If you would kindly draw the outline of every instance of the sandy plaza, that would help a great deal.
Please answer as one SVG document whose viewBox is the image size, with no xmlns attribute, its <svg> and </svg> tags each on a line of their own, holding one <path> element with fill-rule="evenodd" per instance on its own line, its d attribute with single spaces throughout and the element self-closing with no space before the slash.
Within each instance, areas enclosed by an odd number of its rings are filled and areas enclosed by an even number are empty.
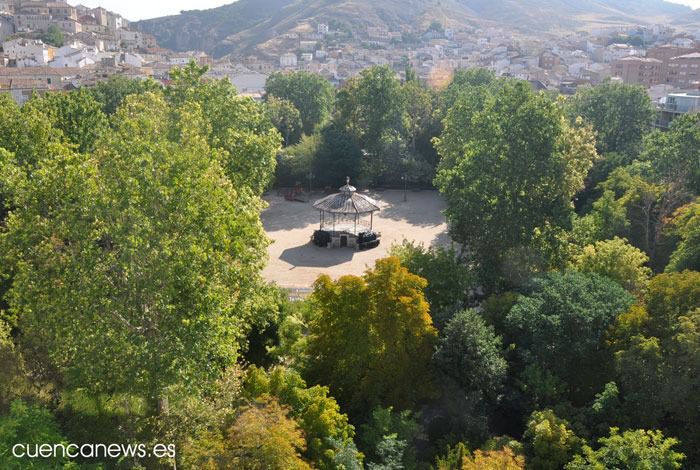
<svg viewBox="0 0 700 470">
<path fill-rule="evenodd" d="M 311 243 L 311 236 L 319 225 L 319 212 L 312 207 L 314 201 L 324 196 L 322 192 L 314 193 L 309 203 L 286 201 L 283 197 L 271 195 L 265 198 L 269 205 L 261 217 L 266 231 L 272 242 L 269 247 L 269 262 L 263 273 L 265 279 L 286 288 L 309 288 L 320 274 L 326 273 L 335 279 L 347 274 L 360 275 L 377 260 L 386 256 L 392 244 L 397 244 L 406 239 L 429 246 L 450 244 L 446 222 L 442 212 L 445 203 L 437 191 L 407 192 L 407 202 L 403 201 L 404 194 L 401 189 L 367 193 L 379 203 L 381 210 L 374 215 L 374 230 L 381 233 L 381 245 L 377 248 L 365 251 L 359 251 L 352 248 L 320 248 Z"/>
</svg>

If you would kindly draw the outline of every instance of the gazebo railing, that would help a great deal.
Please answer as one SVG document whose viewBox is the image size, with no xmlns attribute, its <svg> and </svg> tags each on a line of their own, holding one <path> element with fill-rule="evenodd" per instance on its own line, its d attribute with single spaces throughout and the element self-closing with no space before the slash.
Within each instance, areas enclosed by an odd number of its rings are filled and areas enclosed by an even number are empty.
<svg viewBox="0 0 700 470">
<path fill-rule="evenodd" d="M 320 229 L 326 231 L 333 233 L 340 233 L 344 232 L 354 234 L 356 235 L 362 232 L 371 231 L 371 224 L 369 220 L 361 219 L 357 220 L 341 219 L 336 218 L 336 221 L 325 219 L 321 224 Z"/>
</svg>

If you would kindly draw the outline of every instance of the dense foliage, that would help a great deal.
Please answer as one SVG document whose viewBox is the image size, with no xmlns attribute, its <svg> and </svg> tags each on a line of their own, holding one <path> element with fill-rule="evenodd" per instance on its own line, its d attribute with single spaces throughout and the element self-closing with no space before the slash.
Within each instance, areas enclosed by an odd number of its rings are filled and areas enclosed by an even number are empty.
<svg viewBox="0 0 700 470">
<path fill-rule="evenodd" d="M 529 84 L 481 70 L 460 70 L 443 90 L 428 90 L 409 67 L 402 83 L 392 67 L 371 67 L 336 90 L 321 76 L 305 72 L 271 75 L 264 104 L 240 96 L 229 82 L 204 79 L 207 70 L 193 63 L 173 71 L 169 86 L 117 76 L 88 89 L 37 96 L 21 107 L 0 93 L 0 468 L 90 469 L 116 468 L 389 470 L 538 469 L 670 469 L 699 467 L 700 271 L 699 117 L 677 117 L 668 131 L 651 131 L 654 109 L 642 88 L 608 82 L 566 99 L 532 91 Z M 444 196 L 452 241 L 445 246 L 421 246 L 405 240 L 360 276 L 318 277 L 307 300 L 289 301 L 285 291 L 262 280 L 268 245 L 260 219 L 270 184 L 338 187 L 348 175 L 359 185 L 436 186 Z M 177 457 L 97 458 L 13 459 L 6 450 L 18 442 L 55 444 L 108 442 L 175 444 Z"/>
<path fill-rule="evenodd" d="M 288 101 L 298 110 L 302 125 L 302 131 L 308 135 L 312 134 L 318 126 L 323 124 L 329 118 L 333 107 L 334 91 L 329 82 L 319 75 L 307 72 L 297 72 L 288 74 L 275 73 L 268 78 L 266 85 L 266 90 L 269 96 Z"/>
<path fill-rule="evenodd" d="M 378 261 L 375 269 L 367 271 L 363 277 L 345 276 L 334 282 L 327 276 L 322 276 L 316 281 L 313 301 L 316 303 L 319 313 L 310 326 L 309 354 L 311 358 L 308 374 L 315 382 L 328 384 L 332 393 L 341 404 L 358 413 L 378 405 L 408 408 L 431 393 L 430 359 L 436 335 L 429 313 L 429 309 L 422 290 L 426 284 L 425 280 L 402 267 L 397 257 Z M 414 381 L 416 374 L 423 378 L 421 384 Z"/>
<path fill-rule="evenodd" d="M 560 106 L 541 94 L 534 94 L 525 82 L 504 82 L 497 90 L 481 88 L 460 95 L 445 119 L 445 131 L 435 143 L 442 157 L 436 181 L 448 204 L 446 212 L 452 237 L 469 248 L 470 256 L 477 264 L 482 282 L 490 289 L 503 285 L 518 285 L 532 273 L 556 266 L 561 262 L 563 233 L 570 228 L 573 214 L 572 198 L 583 186 L 585 175 L 596 158 L 591 131 L 584 126 L 567 124 Z"/>
</svg>

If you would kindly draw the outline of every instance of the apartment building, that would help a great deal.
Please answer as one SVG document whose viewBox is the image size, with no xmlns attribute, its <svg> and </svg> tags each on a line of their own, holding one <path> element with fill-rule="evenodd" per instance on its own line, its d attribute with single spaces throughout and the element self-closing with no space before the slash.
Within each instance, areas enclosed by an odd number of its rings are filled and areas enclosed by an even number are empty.
<svg viewBox="0 0 700 470">
<path fill-rule="evenodd" d="M 663 83 L 664 79 L 662 72 L 663 61 L 653 58 L 631 57 L 625 57 L 614 62 L 612 69 L 612 76 L 621 78 L 624 83 L 642 85 L 648 87 L 658 84 Z"/>
<path fill-rule="evenodd" d="M 670 44 L 654 47 L 647 50 L 646 57 L 657 59 L 662 61 L 662 69 L 661 73 L 665 84 L 669 71 L 669 64 L 672 58 L 695 52 L 700 52 L 700 48 L 688 47 L 682 47 Z"/>
<path fill-rule="evenodd" d="M 670 84 L 679 89 L 696 89 L 700 88 L 700 52 L 694 52 L 692 53 L 683 55 L 670 59 L 668 67 L 668 73 L 666 83 Z"/>
</svg>

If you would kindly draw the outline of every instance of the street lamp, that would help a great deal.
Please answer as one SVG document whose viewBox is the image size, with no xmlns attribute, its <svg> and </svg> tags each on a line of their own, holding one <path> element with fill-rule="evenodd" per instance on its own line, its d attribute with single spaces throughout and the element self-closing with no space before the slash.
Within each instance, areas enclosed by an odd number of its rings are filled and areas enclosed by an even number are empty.
<svg viewBox="0 0 700 470">
<path fill-rule="evenodd" d="M 407 175 L 405 172 L 401 178 L 404 184 L 403 201 L 406 202 L 407 202 Z"/>
<path fill-rule="evenodd" d="M 315 175 L 311 172 L 310 171 L 307 175 L 309 186 L 309 194 L 311 194 L 312 190 L 312 180 L 314 179 Z"/>
</svg>

